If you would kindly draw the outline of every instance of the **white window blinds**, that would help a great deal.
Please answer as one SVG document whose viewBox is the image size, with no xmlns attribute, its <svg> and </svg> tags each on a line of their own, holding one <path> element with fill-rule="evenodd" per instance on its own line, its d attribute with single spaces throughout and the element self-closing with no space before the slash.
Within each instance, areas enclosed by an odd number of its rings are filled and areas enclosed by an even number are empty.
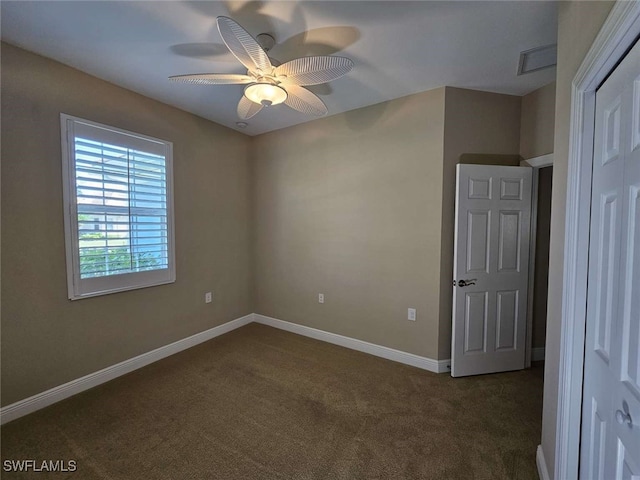
<svg viewBox="0 0 640 480">
<path fill-rule="evenodd" d="M 63 115 L 63 161 L 68 182 L 65 197 L 67 205 L 67 246 L 70 299 L 79 298 L 171 282 L 175 278 L 173 264 L 173 228 L 171 194 L 171 144 L 166 142 Z"/>
</svg>

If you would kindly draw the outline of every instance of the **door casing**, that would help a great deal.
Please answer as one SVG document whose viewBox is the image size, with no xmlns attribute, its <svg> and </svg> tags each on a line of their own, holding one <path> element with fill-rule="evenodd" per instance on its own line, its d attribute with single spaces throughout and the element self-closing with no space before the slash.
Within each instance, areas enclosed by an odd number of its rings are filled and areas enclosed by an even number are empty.
<svg viewBox="0 0 640 480">
<path fill-rule="evenodd" d="M 532 168 L 532 193 L 531 216 L 530 244 L 529 251 L 529 277 L 528 300 L 526 326 L 525 361 L 525 368 L 530 368 L 533 358 L 533 309 L 534 297 L 535 275 L 536 253 L 537 246 L 536 241 L 537 236 L 538 214 L 539 182 L 539 172 L 541 168 L 549 167 L 553 167 L 553 153 L 521 161 L 519 166 L 527 166 Z"/>
</svg>

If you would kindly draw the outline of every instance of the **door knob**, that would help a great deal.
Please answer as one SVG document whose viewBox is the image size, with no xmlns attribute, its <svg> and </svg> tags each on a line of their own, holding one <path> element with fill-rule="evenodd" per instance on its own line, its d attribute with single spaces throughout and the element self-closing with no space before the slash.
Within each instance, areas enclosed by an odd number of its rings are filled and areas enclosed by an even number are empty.
<svg viewBox="0 0 640 480">
<path fill-rule="evenodd" d="M 458 286 L 460 287 L 464 287 L 472 285 L 475 285 L 475 283 L 477 279 L 472 279 L 468 280 L 462 280 L 458 281 Z"/>
<path fill-rule="evenodd" d="M 617 422 L 621 425 L 627 425 L 631 426 L 632 424 L 632 419 L 630 413 L 624 412 L 621 410 L 617 410 L 615 415 L 616 419 Z"/>
</svg>

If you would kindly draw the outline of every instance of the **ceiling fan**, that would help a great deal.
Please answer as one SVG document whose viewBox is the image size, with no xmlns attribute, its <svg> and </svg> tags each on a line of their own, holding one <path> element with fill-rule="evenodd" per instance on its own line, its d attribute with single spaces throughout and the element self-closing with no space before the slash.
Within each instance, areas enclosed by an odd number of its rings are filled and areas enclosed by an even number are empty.
<svg viewBox="0 0 640 480">
<path fill-rule="evenodd" d="M 353 68 L 353 61 L 345 57 L 333 56 L 312 56 L 299 58 L 280 64 L 266 55 L 275 42 L 269 34 L 258 35 L 258 40 L 254 39 L 245 29 L 232 19 L 224 16 L 218 16 L 217 21 L 218 30 L 225 44 L 231 52 L 247 69 L 247 75 L 238 74 L 216 73 L 181 75 L 169 77 L 173 81 L 205 85 L 247 84 L 237 108 L 238 116 L 242 119 L 248 119 L 254 116 L 265 107 L 282 103 L 302 113 L 318 116 L 324 116 L 328 109 L 319 97 L 304 87 L 329 82 L 347 74 Z"/>
</svg>

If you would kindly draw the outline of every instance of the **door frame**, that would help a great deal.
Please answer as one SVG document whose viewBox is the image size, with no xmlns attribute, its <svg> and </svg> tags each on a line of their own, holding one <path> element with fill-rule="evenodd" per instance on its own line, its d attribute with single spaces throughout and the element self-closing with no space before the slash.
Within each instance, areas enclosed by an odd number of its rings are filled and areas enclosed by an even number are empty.
<svg viewBox="0 0 640 480">
<path fill-rule="evenodd" d="M 572 83 L 571 116 L 568 162 L 567 197 L 564 252 L 563 283 L 557 414 L 554 475 L 554 479 L 577 479 L 579 474 L 579 454 L 581 430 L 582 394 L 586 316 L 588 248 L 591 196 L 591 167 L 593 159 L 593 145 L 595 114 L 595 94 L 597 88 L 614 68 L 640 35 L 640 1 L 617 1 L 576 74 Z M 539 447 L 538 465 L 544 465 L 544 458 Z"/>
<path fill-rule="evenodd" d="M 553 166 L 553 153 L 521 161 L 519 166 L 532 167 L 532 196 L 530 234 L 528 296 L 526 327 L 525 360 L 525 368 L 530 368 L 532 361 L 542 360 L 539 358 L 533 358 L 533 314 L 536 258 L 536 242 L 538 218 L 539 176 L 540 169 L 546 167 Z"/>
</svg>

